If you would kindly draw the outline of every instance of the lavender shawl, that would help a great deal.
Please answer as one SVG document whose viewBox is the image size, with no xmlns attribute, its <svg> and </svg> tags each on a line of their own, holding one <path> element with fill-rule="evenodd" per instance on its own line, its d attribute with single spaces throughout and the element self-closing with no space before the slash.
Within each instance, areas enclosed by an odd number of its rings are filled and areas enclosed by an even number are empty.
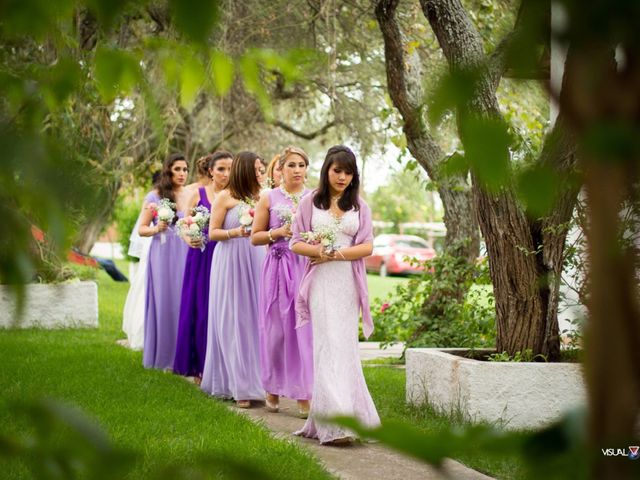
<svg viewBox="0 0 640 480">
<path fill-rule="evenodd" d="M 373 323 L 370 311 L 364 258 L 351 261 L 353 274 L 355 280 L 363 322 L 363 334 L 367 339 L 373 331 Z M 310 194 L 305 196 L 299 203 L 292 227 L 292 237 L 290 241 L 290 247 L 299 242 L 305 242 L 301 237 L 301 232 L 308 232 L 312 230 L 313 199 L 317 191 L 314 191 Z M 309 296 L 315 265 L 307 264 L 300 285 L 300 289 L 296 301 L 296 328 L 303 326 L 311 320 L 309 308 Z M 359 228 L 356 234 L 352 245 L 358 245 L 364 243 L 371 243 L 373 239 L 373 228 L 370 208 L 363 199 L 359 197 Z"/>
</svg>

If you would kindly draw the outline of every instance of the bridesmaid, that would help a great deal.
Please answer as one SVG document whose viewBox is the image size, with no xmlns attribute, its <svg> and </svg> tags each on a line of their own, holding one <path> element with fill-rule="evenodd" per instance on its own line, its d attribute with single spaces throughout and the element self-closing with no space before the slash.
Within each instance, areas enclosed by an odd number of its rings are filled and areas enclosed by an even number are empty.
<svg viewBox="0 0 640 480">
<path fill-rule="evenodd" d="M 211 180 L 208 169 L 208 163 L 210 159 L 210 155 L 205 155 L 207 156 L 200 157 L 196 162 L 195 168 L 197 177 L 195 182 L 192 183 L 185 186 L 186 194 L 190 197 L 198 192 L 199 188 L 208 186 Z"/>
<path fill-rule="evenodd" d="M 182 284 L 186 258 L 188 248 L 169 225 L 163 221 L 155 221 L 153 209 L 149 208 L 151 203 L 157 204 L 162 198 L 166 198 L 177 204 L 177 211 L 185 211 L 188 199 L 183 188 L 187 178 L 188 168 L 184 156 L 180 154 L 173 154 L 165 160 L 156 188 L 147 195 L 140 219 L 139 235 L 153 237 L 148 255 L 144 329 L 143 365 L 147 368 L 172 369 L 174 361 Z"/>
<path fill-rule="evenodd" d="M 251 230 L 240 225 L 240 214 L 257 200 L 260 189 L 258 177 L 260 167 L 264 168 L 257 154 L 245 151 L 238 154 L 232 164 L 228 189 L 220 193 L 214 201 L 209 233 L 209 238 L 218 242 L 212 259 L 206 356 L 201 387 L 205 391 L 215 396 L 235 399 L 239 408 L 250 408 L 250 400 L 264 400 L 264 391 L 261 386 L 258 332 L 258 299 L 260 283 L 260 269 L 265 256 L 265 248 L 252 246 L 249 237 Z"/>
<path fill-rule="evenodd" d="M 196 383 L 200 383 L 203 371 L 206 349 L 210 273 L 212 258 L 216 242 L 208 242 L 204 251 L 200 251 L 201 241 L 183 237 L 190 247 L 187 257 L 182 290 L 175 361 L 173 367 L 174 372 L 181 375 L 195 377 Z M 211 180 L 208 186 L 199 188 L 191 198 L 189 205 L 189 211 L 197 206 L 204 206 L 211 212 L 211 200 L 215 199 L 219 193 L 227 187 L 233 157 L 231 153 L 224 151 L 218 151 L 205 157 L 207 170 Z M 208 225 L 205 231 L 208 236 Z"/>
<path fill-rule="evenodd" d="M 280 165 L 280 154 L 276 154 L 269 163 L 266 170 L 267 182 L 268 182 L 267 187 L 270 188 L 278 188 L 282 180 L 282 168 Z"/>
<path fill-rule="evenodd" d="M 366 338 L 372 333 L 373 326 L 369 307 L 364 258 L 372 253 L 373 230 L 369 206 L 359 197 L 359 177 L 355 156 L 349 148 L 339 145 L 329 149 L 322 167 L 318 189 L 302 199 L 293 226 L 292 251 L 311 259 L 302 279 L 296 305 L 299 326 L 311 321 L 313 333 L 314 369 L 313 400 L 309 416 L 303 428 L 295 434 L 318 439 L 321 444 L 335 444 L 352 443 L 355 434 L 343 427 L 322 423 L 322 418 L 340 415 L 356 417 L 364 426 L 372 428 L 380 424 L 379 417 L 365 382 L 359 356 L 358 339 L 358 321 L 361 311 L 363 319 L 363 332 Z M 336 244 L 328 254 L 322 246 L 304 243 L 302 232 L 318 231 L 327 228 L 336 229 Z"/>
<path fill-rule="evenodd" d="M 288 241 L 291 236 L 291 218 L 287 219 L 287 212 L 292 215 L 303 196 L 309 192 L 303 185 L 309 162 L 306 152 L 291 146 L 280 155 L 278 168 L 282 173 L 283 181 L 279 187 L 263 193 L 257 205 L 252 237 L 252 245 L 269 245 L 268 253 L 262 269 L 260 303 L 260 353 L 262 372 L 262 385 L 266 391 L 266 409 L 276 413 L 279 408 L 279 395 L 298 400 L 299 415 L 304 419 L 308 415 L 313 376 L 313 365 L 311 327 L 307 325 L 295 330 L 295 300 L 307 261 L 304 257 L 293 254 L 290 250 Z"/>
</svg>

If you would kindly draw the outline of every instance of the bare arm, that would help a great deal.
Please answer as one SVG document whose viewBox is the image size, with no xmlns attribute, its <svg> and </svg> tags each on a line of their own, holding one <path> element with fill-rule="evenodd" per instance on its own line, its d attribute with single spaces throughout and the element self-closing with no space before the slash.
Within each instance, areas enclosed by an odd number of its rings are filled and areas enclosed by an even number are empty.
<svg viewBox="0 0 640 480">
<path fill-rule="evenodd" d="M 138 234 L 142 237 L 149 237 L 155 235 L 160 232 L 165 231 L 168 227 L 167 223 L 163 221 L 159 221 L 157 225 L 151 225 L 153 218 L 153 211 L 149 208 L 149 204 L 145 203 L 140 214 L 140 222 L 138 230 Z"/>
<path fill-rule="evenodd" d="M 234 200 L 227 191 L 222 191 L 216 198 L 212 207 L 212 213 L 210 218 L 209 233 L 209 240 L 223 241 L 238 237 L 245 237 L 250 234 L 241 227 L 227 230 L 222 228 L 227 211 L 234 206 Z"/>
<path fill-rule="evenodd" d="M 270 214 L 269 207 L 270 209 L 269 195 L 265 192 L 261 197 L 256 206 L 256 211 L 252 230 L 251 240 L 253 245 L 267 245 L 278 239 L 291 236 L 290 226 L 286 224 L 278 228 L 271 229 L 271 238 L 269 238 L 269 230 Z"/>
<path fill-rule="evenodd" d="M 336 251 L 335 260 L 350 261 L 357 260 L 369 256 L 373 252 L 373 247 L 372 243 L 361 243 L 363 244 L 356 245 L 349 247 L 343 248 Z"/>
</svg>

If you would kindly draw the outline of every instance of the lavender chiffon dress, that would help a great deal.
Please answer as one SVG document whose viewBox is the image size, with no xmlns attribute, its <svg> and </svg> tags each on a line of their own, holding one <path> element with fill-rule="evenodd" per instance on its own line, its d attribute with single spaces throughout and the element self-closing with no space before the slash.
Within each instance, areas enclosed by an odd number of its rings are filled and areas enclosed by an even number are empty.
<svg viewBox="0 0 640 480">
<path fill-rule="evenodd" d="M 260 369 L 258 327 L 258 299 L 260 284 L 260 272 L 266 251 L 264 246 L 252 246 L 249 237 L 241 237 L 218 242 L 213 255 L 211 271 L 208 326 L 206 356 L 201 385 L 202 390 L 215 396 L 240 400 L 263 400 L 264 394 L 260 377 Z M 222 228 L 227 230 L 240 226 L 238 215 L 239 205 L 228 210 Z"/>
<path fill-rule="evenodd" d="M 143 364 L 145 368 L 172 369 L 174 362 L 182 285 L 188 247 L 175 233 L 172 227 L 164 232 L 153 236 L 148 256 L 147 275 L 147 286 L 145 307 Z M 154 190 L 145 197 L 145 203 L 158 203 L 161 199 Z"/>
<path fill-rule="evenodd" d="M 206 244 L 204 251 L 199 248 L 189 248 L 186 260 L 180 309 L 175 359 L 173 369 L 175 373 L 186 376 L 201 376 L 203 371 L 206 351 L 210 274 L 213 252 L 217 242 L 211 241 Z M 200 199 L 197 205 L 206 207 L 211 212 L 211 204 L 208 198 L 204 187 L 199 188 Z M 204 232 L 208 232 L 207 226 Z"/>
<path fill-rule="evenodd" d="M 262 384 L 266 392 L 277 395 L 300 400 L 311 400 L 313 377 L 313 356 L 312 331 L 310 323 L 296 330 L 295 301 L 307 261 L 306 257 L 300 256 L 290 251 L 288 239 L 280 238 L 270 245 L 262 270 L 260 300 L 260 354 L 262 370 Z M 292 200 L 286 197 L 280 189 L 274 189 L 269 192 L 270 209 L 269 214 L 269 229 L 280 228 L 284 223 L 281 212 L 286 209 L 291 210 L 294 206 Z"/>
</svg>

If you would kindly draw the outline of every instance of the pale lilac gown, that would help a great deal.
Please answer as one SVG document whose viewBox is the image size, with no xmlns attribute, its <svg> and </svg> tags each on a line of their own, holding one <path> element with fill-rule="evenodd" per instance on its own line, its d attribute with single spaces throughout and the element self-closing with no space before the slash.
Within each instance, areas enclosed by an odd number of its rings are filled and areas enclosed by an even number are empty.
<svg viewBox="0 0 640 480">
<path fill-rule="evenodd" d="M 300 400 L 311 400 L 313 380 L 313 354 L 311 326 L 308 324 L 296 330 L 295 301 L 307 261 L 306 257 L 296 255 L 290 250 L 288 239 L 280 238 L 270 245 L 262 270 L 260 304 L 260 350 L 262 370 L 262 384 L 266 392 L 277 395 Z M 275 229 L 284 225 L 280 213 L 282 209 L 293 209 L 293 202 L 284 195 L 280 189 L 274 189 L 269 192 L 269 229 Z"/>
<path fill-rule="evenodd" d="M 359 355 L 358 328 L 360 303 L 352 266 L 350 261 L 335 261 L 314 266 L 313 279 L 310 287 L 309 306 L 313 336 L 314 366 L 314 381 L 310 414 L 302 429 L 294 433 L 307 437 L 316 438 L 323 444 L 347 436 L 355 437 L 354 433 L 342 427 L 320 422 L 317 418 L 337 416 L 354 416 L 365 426 L 372 428 L 380 425 L 380 420 L 365 381 Z M 351 246 L 359 227 L 359 213 L 351 209 L 341 218 L 337 240 L 338 248 Z M 336 221 L 330 212 L 313 207 L 312 229 Z"/>
<path fill-rule="evenodd" d="M 249 237 L 239 237 L 218 242 L 213 255 L 211 270 L 209 307 L 206 354 L 201 386 L 202 390 L 215 396 L 240 400 L 264 400 L 264 393 L 260 377 L 260 366 L 258 320 L 258 300 L 260 285 L 260 273 L 266 250 L 264 246 L 252 246 Z M 222 228 L 228 230 L 240 226 L 238 215 L 239 205 L 228 210 Z"/>
<path fill-rule="evenodd" d="M 153 236 L 148 256 L 144 330 L 143 365 L 147 368 L 172 369 L 174 362 L 183 277 L 188 247 L 176 234 L 173 227 Z M 157 193 L 153 191 L 146 196 L 145 203 L 158 203 L 160 199 Z"/>
</svg>

